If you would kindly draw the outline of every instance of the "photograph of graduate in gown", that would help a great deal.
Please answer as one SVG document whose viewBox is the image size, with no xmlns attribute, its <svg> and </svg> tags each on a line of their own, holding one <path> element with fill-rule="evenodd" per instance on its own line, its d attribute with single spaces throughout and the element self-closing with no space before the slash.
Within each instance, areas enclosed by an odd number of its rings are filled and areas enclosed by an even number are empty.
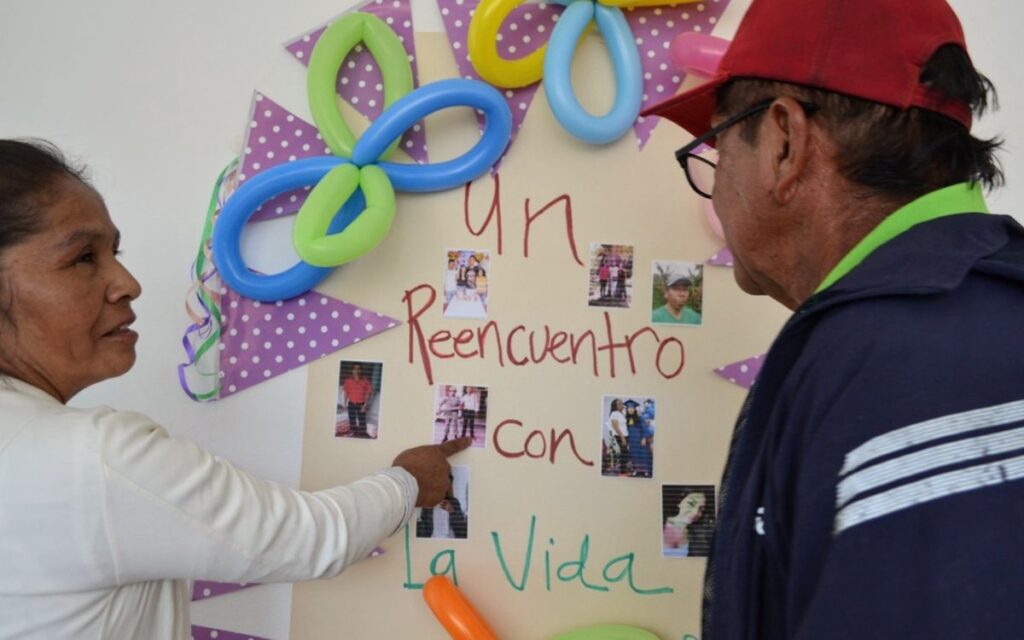
<svg viewBox="0 0 1024 640">
<path fill-rule="evenodd" d="M 369 362 L 342 360 L 339 366 L 339 384 L 336 406 L 335 437 L 375 439 L 379 436 L 380 424 L 380 401 L 383 371 L 383 364 L 379 362 Z"/>
<path fill-rule="evenodd" d="M 588 306 L 596 307 L 630 308 L 633 297 L 633 246 L 612 244 L 592 243 L 590 255 Z"/>
<path fill-rule="evenodd" d="M 443 278 L 443 316 L 447 318 L 460 318 L 483 319 L 487 317 L 487 309 L 489 297 L 489 274 L 490 264 L 488 251 L 468 250 L 448 250 L 446 256 L 446 265 Z"/>
<path fill-rule="evenodd" d="M 453 539 L 466 539 L 468 535 L 469 500 L 469 466 L 459 465 L 452 465 L 450 474 L 451 486 L 440 503 L 435 508 L 421 508 L 416 521 L 416 538 Z"/>
<path fill-rule="evenodd" d="M 711 539 L 715 524 L 715 487 L 708 485 L 662 485 L 662 554 L 666 557 L 706 557 L 709 552 Z"/>
<path fill-rule="evenodd" d="M 656 404 L 654 398 L 644 397 L 616 396 L 604 396 L 602 403 L 602 459 L 601 474 L 607 476 L 649 478 L 653 477 L 653 447 L 655 436 L 655 426 Z"/>
</svg>

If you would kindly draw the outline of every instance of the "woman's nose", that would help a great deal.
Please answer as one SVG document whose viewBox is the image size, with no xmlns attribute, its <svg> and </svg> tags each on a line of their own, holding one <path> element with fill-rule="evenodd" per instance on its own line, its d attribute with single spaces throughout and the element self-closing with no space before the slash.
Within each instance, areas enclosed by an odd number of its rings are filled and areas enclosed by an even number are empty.
<svg viewBox="0 0 1024 640">
<path fill-rule="evenodd" d="M 142 289 L 140 284 L 127 268 L 119 261 L 115 260 L 114 269 L 108 289 L 108 300 L 111 302 L 118 302 L 124 299 L 131 301 L 136 299 L 141 295 Z"/>
</svg>

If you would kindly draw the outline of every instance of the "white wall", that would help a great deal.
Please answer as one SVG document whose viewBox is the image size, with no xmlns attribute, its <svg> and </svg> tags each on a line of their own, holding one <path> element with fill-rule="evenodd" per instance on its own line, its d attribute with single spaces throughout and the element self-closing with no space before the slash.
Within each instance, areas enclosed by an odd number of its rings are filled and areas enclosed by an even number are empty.
<svg viewBox="0 0 1024 640">
<path fill-rule="evenodd" d="M 52 140 L 73 156 L 87 162 L 124 237 L 125 262 L 143 284 L 145 293 L 136 305 L 140 335 L 138 364 L 128 376 L 93 387 L 76 399 L 76 404 L 107 404 L 144 411 L 170 428 L 257 474 L 290 485 L 298 482 L 306 372 L 298 370 L 220 403 L 195 405 L 177 387 L 175 365 L 183 359 L 179 338 L 188 321 L 182 307 L 212 180 L 239 148 L 252 90 L 258 89 L 291 107 L 304 106 L 304 70 L 279 45 L 356 3 L 319 0 L 287 3 L 271 0 L 182 0 L 154 3 L 125 0 L 4 0 L 0 5 L 0 137 L 37 136 Z M 983 135 L 1002 134 L 1008 140 L 1003 158 L 1008 186 L 990 197 L 992 210 L 1024 216 L 1024 162 L 1018 152 L 1024 142 L 1024 121 L 1017 109 L 1024 97 L 1014 44 L 1024 9 L 1008 0 L 951 0 L 962 18 L 975 63 L 997 84 L 1003 109 L 975 127 Z M 194 622 L 280 639 L 288 638 L 290 587 L 265 586 L 199 603 L 194 609 Z M 417 30 L 442 30 L 436 7 L 430 0 L 412 0 Z M 730 37 L 748 1 L 735 0 L 715 34 Z"/>
</svg>

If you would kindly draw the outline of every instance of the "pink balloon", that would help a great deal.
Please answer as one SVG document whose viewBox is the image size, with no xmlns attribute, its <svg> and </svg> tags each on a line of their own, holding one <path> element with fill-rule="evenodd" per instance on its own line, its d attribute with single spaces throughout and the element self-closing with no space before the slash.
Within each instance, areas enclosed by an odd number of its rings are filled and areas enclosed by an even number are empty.
<svg viewBox="0 0 1024 640">
<path fill-rule="evenodd" d="M 674 38 L 670 45 L 669 52 L 670 58 L 675 67 L 684 72 L 707 78 L 713 77 L 724 53 L 730 44 L 730 40 L 694 32 L 684 32 Z"/>
<path fill-rule="evenodd" d="M 724 240 L 724 234 L 721 222 L 717 215 L 717 214 L 710 199 L 703 199 L 703 211 L 706 219 L 712 230 L 720 239 Z"/>
</svg>

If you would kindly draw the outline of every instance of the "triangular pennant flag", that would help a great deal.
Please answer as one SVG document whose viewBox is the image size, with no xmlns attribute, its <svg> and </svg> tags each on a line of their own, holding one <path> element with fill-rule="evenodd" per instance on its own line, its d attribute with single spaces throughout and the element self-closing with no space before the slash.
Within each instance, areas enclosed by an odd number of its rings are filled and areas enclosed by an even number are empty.
<svg viewBox="0 0 1024 640">
<path fill-rule="evenodd" d="M 504 22 L 499 32 L 497 50 L 505 58 L 518 58 L 533 52 L 545 43 L 564 7 L 557 5 L 541 4 L 526 4 L 516 7 Z M 438 0 L 438 4 L 460 76 L 471 79 L 481 79 L 472 66 L 467 46 L 469 24 L 479 2 L 472 0 Z M 517 89 L 502 89 L 512 113 L 513 125 L 509 143 L 505 150 L 507 153 L 524 121 L 527 112 L 540 85 L 539 83 Z M 482 128 L 483 116 L 478 113 L 477 118 Z M 496 172 L 501 160 L 492 167 L 492 173 Z"/>
<path fill-rule="evenodd" d="M 708 265 L 730 267 L 734 267 L 734 258 L 729 248 L 727 247 L 723 247 L 704 262 Z"/>
<path fill-rule="evenodd" d="M 673 96 L 681 85 L 685 74 L 673 66 L 669 56 L 669 49 L 674 38 L 681 33 L 689 31 L 711 33 L 730 0 L 708 0 L 701 2 L 680 4 L 672 6 L 632 8 L 625 10 L 625 15 L 640 52 L 644 75 L 642 109 Z M 641 116 L 633 126 L 640 150 L 644 147 L 660 118 L 647 118 Z"/>
<path fill-rule="evenodd" d="M 331 154 L 315 126 L 300 118 L 260 92 L 254 92 L 241 159 L 239 174 L 240 183 L 269 168 L 299 159 Z M 263 203 L 252 217 L 253 222 L 295 213 L 299 210 L 309 190 L 305 187 L 280 194 Z"/>
<path fill-rule="evenodd" d="M 746 389 L 750 389 L 762 367 L 764 359 L 764 354 L 749 358 L 714 369 L 716 373 L 729 381 Z"/>
<path fill-rule="evenodd" d="M 372 121 L 382 112 L 384 103 L 382 77 L 378 66 L 367 48 L 360 42 L 342 63 L 337 82 L 337 92 L 357 110 Z M 412 66 L 414 87 L 419 86 L 417 61 L 410 0 L 369 0 L 342 14 L 358 11 L 374 15 L 382 19 L 395 31 L 405 48 Z M 400 149 L 418 163 L 425 163 L 428 159 L 425 131 L 421 121 L 405 133 L 400 144 Z M 312 30 L 285 44 L 286 49 L 306 66 L 317 40 L 332 21 Z"/>
<path fill-rule="evenodd" d="M 196 601 L 214 597 L 237 591 L 258 585 L 255 583 L 227 583 L 198 580 L 194 582 L 192 596 L 192 601 Z"/>
<path fill-rule="evenodd" d="M 269 640 L 263 637 L 206 627 L 195 625 L 191 625 L 191 640 Z"/>
<path fill-rule="evenodd" d="M 262 303 L 242 296 L 226 288 L 221 300 L 222 330 L 220 353 L 221 399 L 394 327 L 400 323 L 395 319 L 312 291 L 285 301 Z"/>
</svg>

